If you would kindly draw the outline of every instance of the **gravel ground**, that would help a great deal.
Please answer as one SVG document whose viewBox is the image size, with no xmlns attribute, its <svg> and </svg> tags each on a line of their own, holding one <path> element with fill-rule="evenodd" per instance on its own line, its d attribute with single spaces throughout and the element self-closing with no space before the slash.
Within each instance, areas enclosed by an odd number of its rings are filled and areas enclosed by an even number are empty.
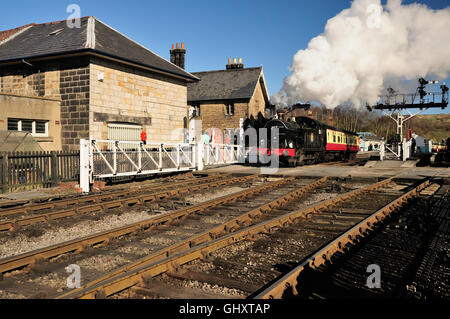
<svg viewBox="0 0 450 319">
<path fill-rule="evenodd" d="M 25 295 L 17 294 L 10 293 L 3 291 L 0 290 L 0 299 L 26 299 Z"/>
<path fill-rule="evenodd" d="M 119 215 L 106 215 L 100 220 L 94 223 L 91 221 L 82 221 L 70 227 L 61 228 L 48 230 L 43 234 L 36 237 L 30 238 L 26 235 L 20 234 L 11 238 L 7 236 L 0 238 L 0 259 L 2 259 L 47 247 L 53 245 L 95 234 L 101 232 L 146 220 L 151 217 L 147 211 L 131 211 Z M 224 196 L 240 192 L 244 189 L 240 187 L 229 187 L 231 188 L 221 189 L 211 193 L 206 193 L 186 197 L 186 201 L 194 205 L 202 202 L 209 201 Z M 159 213 L 168 213 L 171 211 L 159 211 Z"/>
<path fill-rule="evenodd" d="M 245 293 L 241 291 L 236 289 L 232 289 L 225 287 L 196 281 L 181 281 L 181 286 L 188 288 L 199 289 L 203 290 L 205 292 L 220 294 L 228 296 L 238 297 L 245 298 L 246 294 Z"/>
<path fill-rule="evenodd" d="M 97 233 L 128 225 L 148 219 L 151 217 L 147 212 L 139 211 L 131 211 L 118 216 L 119 215 L 106 216 L 94 223 L 91 221 L 84 221 L 71 227 L 65 228 L 60 228 L 48 231 L 44 234 L 35 238 L 30 238 L 21 234 L 11 239 L 6 237 L 0 239 L 0 259 L 2 259 L 21 254 L 54 245 L 68 241 L 84 237 Z"/>
<path fill-rule="evenodd" d="M 235 186 L 231 187 L 229 187 L 225 189 L 221 189 L 214 192 L 205 194 L 206 193 L 196 195 L 188 196 L 186 197 L 186 201 L 194 205 L 212 200 L 225 196 L 233 194 L 240 192 L 244 190 L 244 188 Z"/>
</svg>

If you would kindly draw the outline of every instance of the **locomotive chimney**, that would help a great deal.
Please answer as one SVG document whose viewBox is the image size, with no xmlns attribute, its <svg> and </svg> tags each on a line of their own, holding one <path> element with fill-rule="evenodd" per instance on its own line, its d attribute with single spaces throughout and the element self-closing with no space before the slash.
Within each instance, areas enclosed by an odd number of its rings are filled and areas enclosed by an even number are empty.
<svg viewBox="0 0 450 319">
<path fill-rule="evenodd" d="M 171 48 L 170 53 L 171 63 L 172 63 L 183 69 L 185 69 L 185 59 L 186 51 L 184 45 L 184 43 L 181 43 L 181 47 L 180 48 L 180 43 L 176 43 L 176 49 L 174 44 L 172 44 L 172 50 Z"/>
</svg>

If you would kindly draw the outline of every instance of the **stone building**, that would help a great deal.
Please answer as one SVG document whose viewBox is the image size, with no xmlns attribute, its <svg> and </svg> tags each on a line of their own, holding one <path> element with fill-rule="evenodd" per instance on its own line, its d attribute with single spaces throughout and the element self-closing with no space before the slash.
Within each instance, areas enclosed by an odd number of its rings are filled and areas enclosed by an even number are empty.
<svg viewBox="0 0 450 319">
<path fill-rule="evenodd" d="M 265 115 L 266 110 L 271 106 L 269 95 L 263 71 L 263 67 L 249 68 L 244 68 L 241 58 L 238 64 L 235 58 L 233 64 L 230 58 L 225 70 L 201 72 L 193 72 L 192 74 L 201 80 L 198 82 L 192 82 L 188 84 L 188 106 L 195 111 L 193 116 L 202 120 L 203 131 L 210 129 L 220 129 L 224 137 L 227 136 L 227 132 L 231 132 L 239 128 L 241 119 L 246 120 L 252 116 L 256 118 L 259 113 Z"/>
<path fill-rule="evenodd" d="M 45 99 L 58 102 L 60 106 L 60 118 L 56 119 L 53 113 L 34 115 L 25 104 L 17 103 L 17 112 L 10 116 L 0 112 L 1 119 L 10 129 L 23 130 L 23 126 L 15 126 L 18 121 L 33 122 L 33 130 L 37 123 L 42 131 L 40 135 L 51 138 L 50 134 L 58 134 L 58 128 L 52 131 L 48 128 L 58 127 L 61 132 L 61 145 L 63 150 L 75 150 L 79 148 L 79 140 L 83 138 L 139 140 L 141 131 L 145 130 L 148 134 L 148 142 L 183 142 L 182 130 L 186 125 L 187 85 L 191 82 L 197 82 L 198 78 L 172 63 L 162 58 L 94 17 L 83 17 L 80 28 L 70 28 L 65 21 L 40 24 L 31 24 L 12 30 L 0 32 L 0 94 Z M 13 107 L 0 103 L 0 108 Z"/>
</svg>

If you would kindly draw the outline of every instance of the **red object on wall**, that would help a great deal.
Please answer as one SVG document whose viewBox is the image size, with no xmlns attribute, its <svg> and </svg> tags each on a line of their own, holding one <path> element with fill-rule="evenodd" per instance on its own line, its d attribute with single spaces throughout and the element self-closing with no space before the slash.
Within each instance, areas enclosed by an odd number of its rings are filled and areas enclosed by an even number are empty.
<svg viewBox="0 0 450 319">
<path fill-rule="evenodd" d="M 141 136 L 141 141 L 143 142 L 147 142 L 147 133 L 144 131 L 142 131 Z"/>
</svg>

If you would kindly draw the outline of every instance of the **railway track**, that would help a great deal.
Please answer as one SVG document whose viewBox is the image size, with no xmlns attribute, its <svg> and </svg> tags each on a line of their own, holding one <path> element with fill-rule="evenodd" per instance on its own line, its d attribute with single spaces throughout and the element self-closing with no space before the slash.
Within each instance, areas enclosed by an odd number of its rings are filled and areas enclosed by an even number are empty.
<svg viewBox="0 0 450 319">
<path fill-rule="evenodd" d="M 436 255 L 436 249 L 428 249 L 432 240 L 448 240 L 450 231 L 448 220 L 449 208 L 449 191 L 443 196 L 434 197 L 435 192 L 442 187 L 437 184 L 432 184 L 428 181 L 384 207 L 325 246 L 314 253 L 293 270 L 256 295 L 256 299 L 273 298 L 290 298 L 295 297 L 313 299 L 336 298 L 405 298 L 408 294 L 415 293 L 422 274 L 417 268 L 429 274 L 435 272 L 436 267 L 428 262 L 433 259 L 430 255 Z M 438 298 L 446 298 L 450 296 L 448 272 L 440 270 L 438 284 L 440 293 Z M 380 286 L 369 285 L 369 277 L 374 265 L 382 271 Z M 411 274 L 417 274 L 416 279 L 412 280 Z M 445 290 L 440 285 L 445 285 Z"/>
<path fill-rule="evenodd" d="M 192 177 L 188 179 L 174 182 L 170 180 L 163 182 L 146 183 L 141 187 L 130 188 L 99 194 L 80 196 L 73 198 L 68 198 L 66 199 L 62 198 L 54 199 L 49 202 L 39 203 L 35 203 L 24 205 L 17 205 L 17 206 L 0 209 L 0 217 L 22 214 L 27 214 L 49 210 L 64 208 L 69 206 L 91 204 L 122 197 L 131 196 L 134 194 L 155 192 L 167 189 L 181 187 L 193 184 Z M 196 182 L 204 182 L 228 178 L 230 174 L 218 174 L 210 176 L 197 178 L 194 177 Z"/>
<path fill-rule="evenodd" d="M 194 174 L 191 172 L 187 173 L 174 173 L 168 176 L 159 176 L 153 179 L 131 182 L 127 183 L 126 186 L 122 184 L 115 184 L 108 187 L 109 192 L 117 192 L 124 191 L 129 189 L 153 187 L 157 187 L 173 183 L 190 180 L 193 178 L 201 178 L 205 176 L 201 174 Z M 51 194 L 46 198 L 35 199 L 27 200 L 22 200 L 18 199 L 0 202 L 0 211 L 21 207 L 21 208 L 31 206 L 64 200 L 73 199 L 81 196 L 79 194 Z"/>
<path fill-rule="evenodd" d="M 151 218 L 145 221 L 85 238 L 57 245 L 0 261 L 0 272 L 4 273 L 6 280 L 0 283 L 0 290 L 6 290 L 9 281 L 13 278 L 16 283 L 21 281 L 16 276 L 27 274 L 32 277 L 37 273 L 48 273 L 48 269 L 58 267 L 63 269 L 69 263 L 76 263 L 90 255 L 115 254 L 120 251 L 130 254 L 129 248 L 133 248 L 133 253 L 145 255 L 150 251 L 157 253 L 164 247 L 170 247 L 168 253 L 172 254 L 184 249 L 185 245 L 194 246 L 207 239 L 215 236 L 219 237 L 229 231 L 240 227 L 262 212 L 280 207 L 307 194 L 313 194 L 321 188 L 323 193 L 332 182 L 327 179 L 322 179 L 304 187 L 304 181 L 293 178 L 285 178 L 263 184 L 243 191 L 179 210 Z M 163 240 L 171 236 L 173 241 L 161 244 Z M 219 225 L 226 221 L 225 229 Z M 134 254 L 130 261 L 138 259 Z M 93 279 L 100 276 L 94 274 Z M 210 226 L 216 226 L 206 231 Z M 62 279 L 60 283 L 66 282 Z M 91 277 L 86 276 L 86 280 Z"/>
<path fill-rule="evenodd" d="M 412 196 L 425 185 L 404 187 L 395 183 L 392 178 L 381 182 L 294 210 L 291 204 L 297 202 L 291 198 L 310 190 L 297 190 L 297 195 L 285 194 L 292 200 L 283 204 L 283 199 L 276 199 L 270 203 L 238 216 L 220 225 L 182 241 L 170 247 L 154 252 L 134 263 L 129 264 L 91 282 L 81 288 L 62 294 L 58 298 L 97 298 L 117 295 L 121 298 L 149 297 L 154 298 L 219 298 L 225 295 L 184 286 L 188 282 L 200 283 L 201 287 L 214 285 L 239 290 L 239 297 L 247 297 L 258 288 L 262 287 L 291 267 L 289 261 L 310 253 L 325 243 L 342 234 L 345 230 L 363 220 L 382 207 L 402 203 L 407 196 Z M 368 208 L 359 210 L 348 206 L 360 199 L 368 199 Z M 316 188 L 317 184 L 312 183 L 309 187 Z M 380 193 L 387 187 L 386 192 Z M 308 242 L 308 238 L 315 239 Z M 286 252 L 290 249 L 295 252 Z"/>
<path fill-rule="evenodd" d="M 392 207 L 386 207 L 380 210 L 369 219 L 351 229 L 333 242 L 317 252 L 295 269 L 255 297 L 258 298 L 286 298 L 293 297 L 313 299 L 346 298 L 385 298 L 446 299 L 450 298 L 449 272 L 450 268 L 448 263 L 450 234 L 450 189 L 433 184 L 395 214 L 389 214 Z M 373 270 L 367 270 L 374 265 L 380 269 L 378 286 L 370 277 Z M 370 222 L 371 226 L 367 229 L 363 228 Z M 352 240 L 344 239 L 350 235 Z M 409 193 L 414 194 L 415 190 Z"/>
<path fill-rule="evenodd" d="M 191 193 L 244 182 L 256 178 L 256 175 L 244 177 L 231 178 L 226 174 L 179 182 L 166 185 L 154 186 L 133 189 L 105 194 L 93 195 L 71 199 L 61 200 L 49 203 L 44 203 L 21 207 L 0 210 L 0 217 L 16 215 L 14 218 L 6 218 L 0 219 L 0 232 L 8 231 L 9 232 L 14 231 L 22 227 L 40 223 L 48 223 L 59 219 L 95 212 L 106 212 L 112 209 L 142 205 L 147 205 L 159 201 L 164 200 Z"/>
<path fill-rule="evenodd" d="M 64 254 L 72 252 L 80 252 L 88 247 L 104 244 L 106 244 L 114 238 L 116 238 L 144 230 L 149 231 L 159 226 L 167 225 L 184 218 L 195 213 L 201 212 L 207 209 L 215 208 L 221 204 L 247 198 L 254 195 L 277 187 L 282 184 L 292 180 L 292 178 L 281 180 L 277 182 L 264 184 L 233 194 L 179 210 L 175 210 L 169 213 L 154 216 L 146 220 L 122 227 L 86 237 L 66 242 L 18 256 L 0 260 L 0 273 L 4 273 L 18 268 L 28 266 Z M 256 174 L 251 176 L 241 177 L 229 180 L 234 183 L 241 182 L 247 182 L 256 178 Z"/>
</svg>

